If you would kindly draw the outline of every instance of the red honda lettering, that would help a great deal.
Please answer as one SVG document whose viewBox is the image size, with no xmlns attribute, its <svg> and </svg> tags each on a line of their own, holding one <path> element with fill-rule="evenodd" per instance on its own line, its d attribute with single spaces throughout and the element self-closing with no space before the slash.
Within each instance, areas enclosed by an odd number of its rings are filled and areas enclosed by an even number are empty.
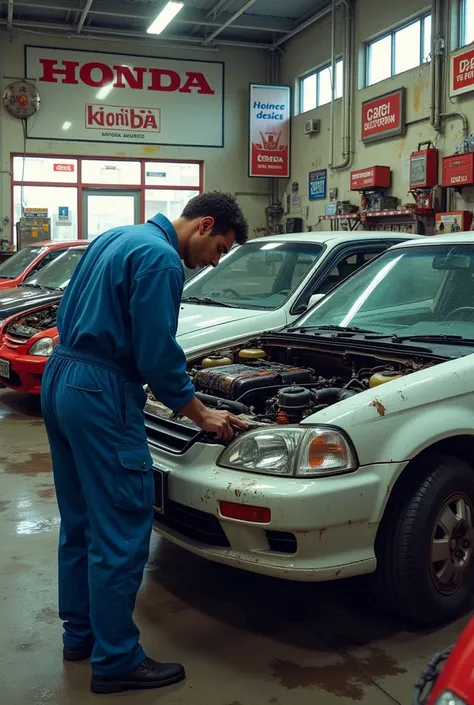
<svg viewBox="0 0 474 705">
<path fill-rule="evenodd" d="M 171 92 L 179 90 L 181 81 L 179 74 L 175 71 L 171 70 L 150 68 L 149 72 L 152 78 L 151 83 L 147 90 Z M 163 84 L 162 78 L 170 79 L 168 84 Z"/>
<path fill-rule="evenodd" d="M 63 61 L 62 64 L 64 68 L 59 68 L 55 59 L 40 59 L 39 61 L 43 68 L 43 73 L 39 80 L 39 81 L 56 83 L 58 82 L 57 75 L 63 76 L 62 82 L 68 84 L 76 84 L 79 82 L 76 78 L 76 69 L 79 65 L 79 62 L 67 61 Z"/>
<path fill-rule="evenodd" d="M 93 87 L 101 87 L 112 84 L 114 78 L 114 74 L 112 68 L 104 64 L 96 62 L 85 63 L 81 68 L 79 74 L 82 81 L 87 85 Z M 102 77 L 99 79 L 92 79 L 92 73 L 95 69 L 102 73 Z"/>
<path fill-rule="evenodd" d="M 116 80 L 114 84 L 114 87 L 124 88 L 128 86 L 133 89 L 143 89 L 144 75 L 148 69 L 145 68 L 137 67 L 133 69 L 135 75 L 129 67 L 125 66 L 114 66 L 116 73 Z"/>
<path fill-rule="evenodd" d="M 187 93 L 191 93 L 191 89 L 195 88 L 199 94 L 204 94 L 213 95 L 215 92 L 210 86 L 205 77 L 202 73 L 194 72 L 186 72 L 187 79 L 184 84 L 179 90 L 180 92 Z"/>
</svg>

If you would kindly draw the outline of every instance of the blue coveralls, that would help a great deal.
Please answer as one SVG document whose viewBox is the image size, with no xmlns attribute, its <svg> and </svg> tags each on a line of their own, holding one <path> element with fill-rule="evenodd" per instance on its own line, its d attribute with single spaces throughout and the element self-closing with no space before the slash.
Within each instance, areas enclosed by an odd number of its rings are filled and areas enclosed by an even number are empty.
<svg viewBox="0 0 474 705">
<path fill-rule="evenodd" d="M 59 614 L 64 623 L 64 645 L 75 648 L 93 645 L 91 662 L 94 675 L 106 676 L 132 669 L 145 659 L 132 614 L 148 556 L 154 494 L 152 462 L 146 439 L 143 411 L 146 396 L 142 386 L 146 380 L 156 397 L 173 410 L 180 410 L 194 397 L 194 388 L 187 374 L 185 355 L 175 339 L 184 278 L 176 231 L 166 216 L 157 215 L 146 224 L 113 229 L 96 239 L 85 252 L 69 284 L 58 311 L 59 343 L 47 364 L 42 383 L 42 407 L 52 455 L 54 478 L 61 519 L 59 554 Z"/>
</svg>

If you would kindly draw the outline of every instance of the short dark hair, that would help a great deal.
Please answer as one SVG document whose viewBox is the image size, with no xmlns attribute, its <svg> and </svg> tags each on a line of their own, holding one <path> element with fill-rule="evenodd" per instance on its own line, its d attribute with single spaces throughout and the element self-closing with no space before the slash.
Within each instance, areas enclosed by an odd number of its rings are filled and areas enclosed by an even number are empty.
<svg viewBox="0 0 474 705">
<path fill-rule="evenodd" d="M 186 205 L 182 213 L 181 217 L 191 220 L 205 216 L 213 217 L 215 222 L 212 234 L 226 234 L 231 230 L 235 231 L 236 241 L 239 245 L 243 245 L 248 239 L 248 223 L 244 216 L 241 208 L 232 194 L 216 191 L 212 191 L 197 195 L 190 200 Z"/>
</svg>

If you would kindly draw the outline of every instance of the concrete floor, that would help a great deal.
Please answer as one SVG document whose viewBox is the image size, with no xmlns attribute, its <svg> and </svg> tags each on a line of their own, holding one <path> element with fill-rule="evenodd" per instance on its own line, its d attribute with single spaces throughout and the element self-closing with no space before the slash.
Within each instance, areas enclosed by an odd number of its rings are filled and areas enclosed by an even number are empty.
<svg viewBox="0 0 474 705">
<path fill-rule="evenodd" d="M 290 584 L 243 573 L 198 559 L 154 536 L 144 583 L 138 599 L 136 617 L 142 631 L 142 643 L 149 654 L 157 659 L 183 661 L 188 671 L 188 681 L 173 689 L 107 696 L 93 696 L 89 690 L 90 664 L 63 664 L 61 657 L 61 626 L 56 614 L 56 551 L 58 518 L 47 442 L 37 400 L 6 391 L 0 391 L 0 667 L 0 701 L 12 705 L 88 705 L 93 702 L 143 704 L 194 705 L 348 705 L 358 701 L 366 705 L 411 704 L 415 682 L 430 656 L 453 642 L 468 619 L 438 631 L 417 632 L 377 611 L 363 581 L 345 581 L 330 585 Z"/>
</svg>

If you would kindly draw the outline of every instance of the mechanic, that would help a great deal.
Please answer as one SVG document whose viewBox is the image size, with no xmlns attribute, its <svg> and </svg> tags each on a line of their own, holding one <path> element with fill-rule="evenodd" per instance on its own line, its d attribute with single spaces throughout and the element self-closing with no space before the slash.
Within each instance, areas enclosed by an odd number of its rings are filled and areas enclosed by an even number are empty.
<svg viewBox="0 0 474 705">
<path fill-rule="evenodd" d="M 181 412 L 204 430 L 227 442 L 238 428 L 245 429 L 246 425 L 232 414 L 208 409 L 194 396 L 194 387 L 186 371 L 186 358 L 176 338 L 184 275 L 181 258 L 188 268 L 217 264 L 235 243 L 244 244 L 249 228 L 240 208 L 231 195 L 213 192 L 195 196 L 173 223 L 160 213 L 143 225 L 113 228 L 99 237 L 87 248 L 68 286 L 58 311 L 59 343 L 48 362 L 42 382 L 42 406 L 52 457 L 54 478 L 61 519 L 59 546 L 59 615 L 64 624 L 63 657 L 68 661 L 92 660 L 91 691 L 98 693 L 165 686 L 184 680 L 185 673 L 182 665 L 157 662 L 146 656 L 139 642 L 139 631 L 133 620 L 134 605 L 148 556 L 153 514 L 154 484 L 151 455 L 148 448 L 143 413 L 146 396 L 143 385 L 147 382 L 155 397 L 172 410 Z"/>
</svg>

